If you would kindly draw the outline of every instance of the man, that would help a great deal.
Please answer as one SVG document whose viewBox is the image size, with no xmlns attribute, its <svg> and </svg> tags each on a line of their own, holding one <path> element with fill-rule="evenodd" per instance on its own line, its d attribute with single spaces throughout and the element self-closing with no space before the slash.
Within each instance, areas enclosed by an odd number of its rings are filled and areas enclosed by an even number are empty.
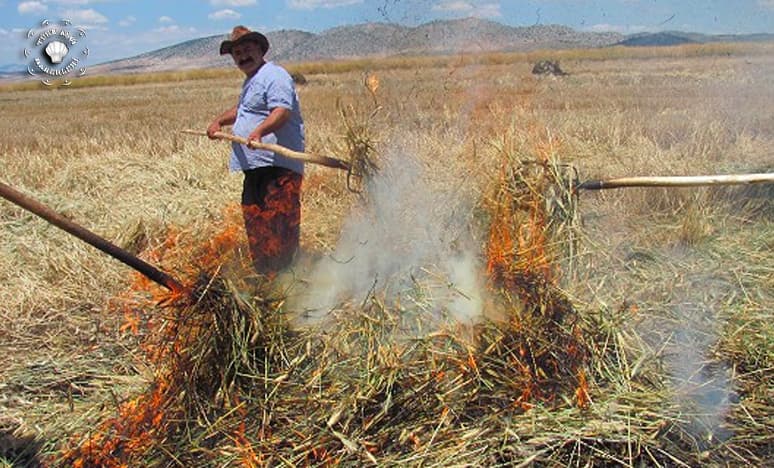
<svg viewBox="0 0 774 468">
<path fill-rule="evenodd" d="M 289 265 L 299 244 L 300 224 L 300 192 L 303 173 L 303 163 L 269 151 L 252 149 L 245 145 L 233 143 L 229 167 L 231 171 L 244 171 L 242 210 L 253 264 L 257 272 L 271 276 Z M 227 110 L 211 123 L 207 131 L 210 138 L 224 126 L 233 125 L 232 133 L 253 141 L 278 144 L 297 151 L 304 151 L 304 129 L 298 98 L 292 78 L 286 70 L 272 62 L 265 61 L 264 57 L 269 48 L 268 39 L 262 34 L 237 25 L 233 30 L 229 39 L 220 44 L 220 55 L 231 54 L 235 64 L 246 76 L 237 105 Z"/>
</svg>

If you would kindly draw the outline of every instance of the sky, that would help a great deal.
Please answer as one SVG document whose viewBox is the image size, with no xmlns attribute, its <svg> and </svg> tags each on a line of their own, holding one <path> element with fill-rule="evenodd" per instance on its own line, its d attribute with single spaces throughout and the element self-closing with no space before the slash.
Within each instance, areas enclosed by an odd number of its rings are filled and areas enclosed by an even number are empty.
<svg viewBox="0 0 774 468">
<path fill-rule="evenodd" d="M 415 25 L 438 19 L 481 17 L 512 26 L 528 26 L 538 24 L 559 24 L 585 31 L 614 31 L 627 34 L 647 31 L 678 30 L 712 34 L 774 32 L 774 0 L 434 0 L 191 0 L 185 1 L 153 0 L 0 0 L 0 65 L 26 63 L 23 52 L 28 43 L 27 32 L 47 19 L 52 22 L 67 19 L 85 29 L 89 52 L 88 61 L 93 64 L 131 56 L 199 37 L 227 33 L 238 23 L 263 32 L 285 29 L 296 29 L 317 33 L 336 26 L 369 22 L 387 22 Z"/>
</svg>

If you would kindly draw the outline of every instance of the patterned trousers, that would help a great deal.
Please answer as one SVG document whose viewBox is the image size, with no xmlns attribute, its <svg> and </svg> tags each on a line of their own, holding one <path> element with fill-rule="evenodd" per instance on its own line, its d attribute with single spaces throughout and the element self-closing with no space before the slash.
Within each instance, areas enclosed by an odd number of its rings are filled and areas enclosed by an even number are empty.
<svg viewBox="0 0 774 468">
<path fill-rule="evenodd" d="M 253 266 L 258 273 L 272 275 L 285 268 L 290 264 L 299 245 L 301 208 L 300 197 L 302 175 L 281 167 L 264 167 L 245 171 L 242 198 L 242 209 Z"/>
</svg>

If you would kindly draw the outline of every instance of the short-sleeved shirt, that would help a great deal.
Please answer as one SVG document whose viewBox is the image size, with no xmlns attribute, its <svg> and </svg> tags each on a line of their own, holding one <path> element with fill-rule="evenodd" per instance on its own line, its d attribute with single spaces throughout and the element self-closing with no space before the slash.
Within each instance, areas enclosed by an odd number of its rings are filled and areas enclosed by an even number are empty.
<svg viewBox="0 0 774 468">
<path fill-rule="evenodd" d="M 237 115 L 232 131 L 236 135 L 247 138 L 261 122 L 265 120 L 274 108 L 281 107 L 291 111 L 290 119 L 277 131 L 263 136 L 262 142 L 280 145 L 296 151 L 304 151 L 304 125 L 301 115 L 299 101 L 292 78 L 285 69 L 271 62 L 266 62 L 255 74 L 244 81 L 238 104 Z M 269 151 L 252 149 L 237 143 L 232 143 L 232 152 L 229 166 L 231 171 L 241 171 L 270 166 L 282 167 L 303 175 L 303 163 Z"/>
</svg>

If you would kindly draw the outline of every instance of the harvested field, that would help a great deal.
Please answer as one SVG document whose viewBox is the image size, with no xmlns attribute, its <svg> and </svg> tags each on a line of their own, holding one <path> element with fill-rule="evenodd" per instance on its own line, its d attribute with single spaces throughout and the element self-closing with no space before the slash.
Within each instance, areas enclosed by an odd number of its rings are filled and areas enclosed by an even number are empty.
<svg viewBox="0 0 774 468">
<path fill-rule="evenodd" d="M 529 56 L 486 64 L 454 59 L 374 72 L 378 83 L 364 69 L 333 74 L 303 72 L 308 83 L 299 89 L 310 152 L 343 157 L 370 153 L 357 193 L 348 190 L 347 172 L 308 165 L 303 190 L 302 252 L 291 270 L 270 281 L 251 274 L 237 200 L 242 177 L 226 175 L 227 144 L 177 133 L 183 128 L 202 128 L 238 95 L 240 78 L 223 75 L 184 81 L 47 90 L 0 90 L 3 180 L 178 278 L 187 291 L 170 294 L 113 260 L 10 203 L 0 202 L 0 465 L 105 466 L 465 465 L 502 466 L 765 466 L 774 464 L 774 343 L 771 314 L 774 303 L 774 202 L 769 186 L 677 189 L 630 189 L 568 195 L 557 180 L 571 173 L 549 169 L 571 163 L 580 178 L 768 172 L 774 168 L 774 55 L 765 49 L 731 46 L 701 55 L 666 48 L 663 56 L 560 57 L 570 76 L 537 79 Z"/>
</svg>

